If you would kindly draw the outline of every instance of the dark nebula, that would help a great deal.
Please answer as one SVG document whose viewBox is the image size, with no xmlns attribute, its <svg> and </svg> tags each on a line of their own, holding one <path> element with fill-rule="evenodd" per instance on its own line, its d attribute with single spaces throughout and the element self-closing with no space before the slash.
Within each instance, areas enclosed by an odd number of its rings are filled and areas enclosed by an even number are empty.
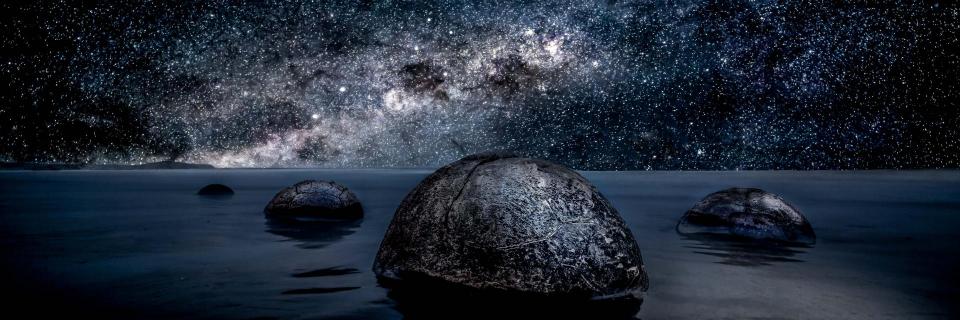
<svg viewBox="0 0 960 320">
<path fill-rule="evenodd" d="M 230 167 L 387 167 L 436 166 L 482 150 L 510 150 L 584 169 L 776 169 L 939 168 L 960 166 L 960 110 L 958 106 L 958 7 L 953 1 L 459 1 L 13 1 L 0 3 L 0 47 L 0 162 L 140 163 L 171 159 Z"/>
</svg>

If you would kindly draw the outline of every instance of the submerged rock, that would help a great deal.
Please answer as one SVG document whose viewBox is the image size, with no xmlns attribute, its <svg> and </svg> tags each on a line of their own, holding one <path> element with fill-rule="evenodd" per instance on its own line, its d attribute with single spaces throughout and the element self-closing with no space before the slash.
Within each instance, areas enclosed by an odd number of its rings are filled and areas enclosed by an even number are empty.
<svg viewBox="0 0 960 320">
<path fill-rule="evenodd" d="M 582 176 L 563 166 L 541 160 L 524 158 L 502 153 L 485 153 L 467 157 L 439 169 L 422 181 L 401 203 L 384 237 L 373 268 L 383 284 L 399 286 L 408 283 L 443 283 L 467 288 L 528 295 L 601 299 L 630 296 L 646 289 L 648 282 L 637 243 L 614 207 Z"/>
<path fill-rule="evenodd" d="M 778 196 L 755 188 L 731 188 L 710 194 L 685 213 L 678 223 L 677 231 L 683 234 L 702 233 L 710 233 L 729 234 L 748 238 L 772 240 L 810 244 L 815 242 L 815 234 L 810 224 L 798 210 Z"/>
<path fill-rule="evenodd" d="M 283 189 L 269 202 L 264 211 L 269 217 L 299 220 L 307 220 L 354 219 L 362 217 L 363 213 L 361 204 L 353 192 L 338 183 L 330 181 L 323 181 L 307 180 Z"/>
<path fill-rule="evenodd" d="M 221 184 L 210 184 L 200 189 L 197 193 L 198 195 L 211 196 L 220 196 L 233 195 L 234 191 L 229 187 L 225 185 Z"/>
</svg>

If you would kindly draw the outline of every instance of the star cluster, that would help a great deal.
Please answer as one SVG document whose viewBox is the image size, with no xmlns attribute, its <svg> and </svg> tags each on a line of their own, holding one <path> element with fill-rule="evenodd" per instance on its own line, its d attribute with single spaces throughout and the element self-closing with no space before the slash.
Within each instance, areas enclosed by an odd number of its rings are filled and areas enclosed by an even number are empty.
<svg viewBox="0 0 960 320">
<path fill-rule="evenodd" d="M 132 163 L 171 159 L 230 167 L 434 167 L 480 150 L 510 150 L 563 163 L 582 169 L 811 169 L 956 167 L 960 162 L 960 112 L 957 108 L 958 10 L 953 2 L 922 1 L 854 2 L 786 1 L 356 1 L 138 1 L 91 4 L 68 1 L 4 3 L 1 72 L 5 92 L 0 94 L 0 154 L 6 161 Z"/>
</svg>

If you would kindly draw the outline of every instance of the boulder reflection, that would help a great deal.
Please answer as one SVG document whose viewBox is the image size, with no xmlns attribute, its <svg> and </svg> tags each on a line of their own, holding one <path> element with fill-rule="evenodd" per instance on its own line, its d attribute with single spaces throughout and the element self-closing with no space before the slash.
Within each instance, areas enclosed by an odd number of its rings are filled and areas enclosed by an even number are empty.
<svg viewBox="0 0 960 320">
<path fill-rule="evenodd" d="M 797 258 L 813 246 L 810 245 L 750 239 L 724 234 L 698 233 L 679 233 L 686 241 L 683 247 L 691 249 L 693 253 L 701 254 L 721 258 L 716 263 L 731 265 L 754 267 L 755 266 L 768 266 L 776 263 L 799 262 L 805 261 Z"/>
<path fill-rule="evenodd" d="M 388 296 L 394 302 L 393 307 L 403 315 L 405 319 L 635 319 L 642 303 L 642 297 L 631 297 L 594 301 L 580 298 L 550 297 L 502 291 L 484 291 L 427 281 L 416 281 L 416 284 L 405 284 L 381 279 L 380 285 L 388 288 Z"/>
<path fill-rule="evenodd" d="M 357 231 L 361 225 L 362 219 L 353 220 L 319 221 L 301 221 L 285 219 L 270 218 L 268 217 L 265 222 L 266 232 L 284 237 L 290 240 L 298 242 L 297 246 L 306 249 L 313 249 L 322 248 L 345 237 Z"/>
</svg>

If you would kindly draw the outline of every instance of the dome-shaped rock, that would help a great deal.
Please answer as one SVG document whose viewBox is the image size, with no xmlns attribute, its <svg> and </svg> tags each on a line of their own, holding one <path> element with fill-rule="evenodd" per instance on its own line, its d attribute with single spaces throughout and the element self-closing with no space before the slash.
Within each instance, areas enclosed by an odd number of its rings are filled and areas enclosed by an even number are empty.
<svg viewBox="0 0 960 320">
<path fill-rule="evenodd" d="M 464 287 L 527 294 L 599 299 L 629 296 L 647 288 L 648 282 L 637 243 L 615 208 L 582 176 L 566 167 L 545 161 L 498 153 L 485 153 L 467 157 L 439 169 L 422 181 L 401 203 L 381 244 L 373 269 L 382 281 L 402 284 L 406 281 L 437 281 Z"/>
<path fill-rule="evenodd" d="M 221 184 L 210 184 L 200 189 L 197 193 L 198 195 L 209 196 L 222 196 L 233 195 L 234 191 L 229 187 L 225 185 Z"/>
<path fill-rule="evenodd" d="M 361 205 L 355 194 L 340 184 L 330 181 L 305 180 L 282 190 L 269 202 L 264 211 L 268 216 L 276 218 L 287 218 L 297 220 L 352 219 L 362 217 L 363 213 Z"/>
<path fill-rule="evenodd" d="M 685 213 L 678 223 L 677 231 L 684 234 L 699 233 L 713 233 L 730 234 L 750 238 L 802 243 L 815 243 L 815 234 L 809 222 L 797 209 L 777 195 L 754 188 L 731 188 L 710 194 Z"/>
</svg>

